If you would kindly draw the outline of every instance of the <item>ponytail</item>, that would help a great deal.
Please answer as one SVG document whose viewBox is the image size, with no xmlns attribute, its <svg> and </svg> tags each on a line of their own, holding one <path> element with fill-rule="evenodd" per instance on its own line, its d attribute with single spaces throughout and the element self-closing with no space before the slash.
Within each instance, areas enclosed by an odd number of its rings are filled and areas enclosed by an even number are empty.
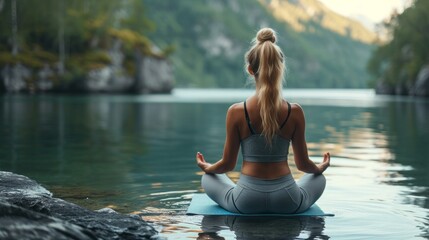
<svg viewBox="0 0 429 240">
<path fill-rule="evenodd" d="M 262 121 L 262 132 L 270 146 L 274 135 L 279 131 L 279 125 L 277 121 L 277 117 L 282 105 L 282 88 L 283 76 L 285 68 L 282 51 L 275 43 L 276 41 L 276 34 L 271 28 L 264 28 L 258 31 L 256 38 L 253 42 L 253 46 L 246 54 L 246 62 L 250 67 L 257 82 L 257 89 L 258 103 L 260 107 L 260 114 Z"/>
</svg>

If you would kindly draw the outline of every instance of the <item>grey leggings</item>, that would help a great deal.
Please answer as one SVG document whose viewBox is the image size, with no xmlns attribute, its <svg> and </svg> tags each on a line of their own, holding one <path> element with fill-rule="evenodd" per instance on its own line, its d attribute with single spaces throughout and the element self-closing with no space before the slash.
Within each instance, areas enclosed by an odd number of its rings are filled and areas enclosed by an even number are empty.
<svg viewBox="0 0 429 240">
<path fill-rule="evenodd" d="M 323 175 L 308 174 L 304 174 L 296 184 L 291 174 L 285 176 L 274 180 L 265 180 L 241 174 L 239 181 L 236 184 L 224 174 L 204 174 L 202 178 L 202 186 L 208 196 L 222 207 L 231 212 L 252 214 L 261 213 L 298 213 L 307 210 L 322 195 L 327 181 Z"/>
</svg>

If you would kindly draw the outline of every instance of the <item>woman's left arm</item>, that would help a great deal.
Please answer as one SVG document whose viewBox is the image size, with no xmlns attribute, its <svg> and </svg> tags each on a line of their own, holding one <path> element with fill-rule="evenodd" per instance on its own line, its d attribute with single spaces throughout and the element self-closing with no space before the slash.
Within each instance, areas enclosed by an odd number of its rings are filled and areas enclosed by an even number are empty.
<svg viewBox="0 0 429 240">
<path fill-rule="evenodd" d="M 237 161 L 238 153 L 240 145 L 240 140 L 238 123 L 239 123 L 238 119 L 239 105 L 235 104 L 228 109 L 226 117 L 226 137 L 224 147 L 223 156 L 220 160 L 213 164 L 206 162 L 203 155 L 199 152 L 197 153 L 196 158 L 197 164 L 204 172 L 209 173 L 213 173 L 218 174 L 225 173 L 234 169 L 236 165 Z"/>
</svg>

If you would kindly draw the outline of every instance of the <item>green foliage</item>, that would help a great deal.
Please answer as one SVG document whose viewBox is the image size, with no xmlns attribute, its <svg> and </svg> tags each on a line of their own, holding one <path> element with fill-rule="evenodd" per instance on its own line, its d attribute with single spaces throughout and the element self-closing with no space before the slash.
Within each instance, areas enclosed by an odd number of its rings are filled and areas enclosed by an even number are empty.
<svg viewBox="0 0 429 240">
<path fill-rule="evenodd" d="M 390 40 L 374 50 L 368 63 L 367 68 L 372 78 L 370 81 L 374 85 L 376 81 L 380 81 L 392 87 L 399 85 L 413 85 L 422 66 L 429 63 L 429 1 L 423 0 L 416 0 L 412 6 L 408 8 L 401 14 L 393 14 L 389 21 L 385 22 L 384 25 L 390 35 Z"/>
<path fill-rule="evenodd" d="M 91 70 L 100 68 L 105 66 L 111 63 L 111 61 L 110 57 L 106 52 L 100 51 L 94 51 L 90 52 L 86 52 L 83 54 L 79 54 L 73 55 L 69 58 L 68 63 L 71 68 L 81 68 L 84 72 Z"/>
<path fill-rule="evenodd" d="M 112 62 L 106 51 L 112 46 L 114 38 L 123 40 L 123 50 L 127 57 L 125 65 L 128 70 L 135 72 L 133 54 L 136 49 L 147 55 L 162 57 L 172 52 L 173 48 L 167 45 L 165 51 L 153 52 L 153 45 L 144 34 L 154 29 L 154 24 L 146 18 L 144 13 L 146 9 L 141 0 L 115 1 L 77 0 L 43 0 L 43 4 L 40 0 L 17 1 L 16 17 L 18 23 L 17 30 L 17 38 L 18 52 L 17 56 L 12 56 L 12 14 L 11 1 L 5 1 L 0 14 L 0 65 L 21 63 L 33 69 L 41 68 L 46 64 L 56 66 L 62 60 L 66 70 L 63 80 L 67 82 L 73 81 L 83 77 L 87 71 L 105 66 Z M 60 49 L 64 49 L 63 55 Z"/>
<path fill-rule="evenodd" d="M 15 56 L 8 52 L 0 52 L 0 65 L 11 65 L 19 63 L 35 69 L 43 68 L 44 64 L 48 64 L 48 65 L 52 64 L 57 60 L 56 56 L 48 52 L 38 49 L 34 50 L 36 51 L 24 51 L 20 53 Z"/>
<path fill-rule="evenodd" d="M 247 75 L 244 70 L 244 55 L 250 45 L 251 40 L 261 26 L 268 26 L 274 28 L 278 33 L 280 46 L 286 54 L 288 71 L 286 87 L 308 87 L 317 88 L 321 87 L 356 88 L 367 87 L 367 74 L 365 66 L 373 46 L 352 40 L 325 29 L 315 22 L 309 22 L 307 27 L 314 30 L 298 33 L 287 25 L 279 22 L 256 0 L 239 0 L 235 1 L 221 0 L 200 0 L 196 1 L 188 0 L 164 0 L 160 1 L 144 0 L 144 4 L 148 7 L 147 17 L 156 23 L 156 30 L 147 35 L 158 45 L 162 47 L 172 43 L 177 49 L 171 56 L 175 69 L 176 85 L 180 87 L 241 87 L 246 86 Z"/>
<path fill-rule="evenodd" d="M 124 43 L 126 50 L 131 51 L 135 50 L 133 49 L 138 49 L 145 54 L 150 56 L 151 55 L 157 55 L 151 50 L 152 45 L 150 41 L 147 37 L 143 36 L 136 32 L 129 29 L 109 29 L 108 34 L 113 37 L 115 37 L 119 39 Z"/>
</svg>

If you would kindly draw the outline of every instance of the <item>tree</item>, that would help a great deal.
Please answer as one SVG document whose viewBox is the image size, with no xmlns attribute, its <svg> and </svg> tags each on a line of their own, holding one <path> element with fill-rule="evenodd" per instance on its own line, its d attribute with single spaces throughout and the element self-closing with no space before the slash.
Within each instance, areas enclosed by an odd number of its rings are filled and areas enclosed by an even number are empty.
<svg viewBox="0 0 429 240">
<path fill-rule="evenodd" d="M 418 73 L 423 66 L 429 63 L 429 1 L 425 0 L 417 0 L 401 14 L 393 13 L 390 19 L 383 24 L 389 34 L 390 40 L 384 44 L 380 45 L 373 53 L 368 63 L 367 68 L 373 78 L 372 82 L 380 81 L 385 84 L 391 87 L 401 86 L 406 87 L 410 87 L 414 85 Z"/>
<path fill-rule="evenodd" d="M 15 56 L 17 55 L 18 51 L 18 43 L 17 36 L 18 32 L 17 13 L 17 6 L 16 0 L 12 0 L 11 5 L 11 12 L 12 22 L 11 20 L 12 26 L 11 25 L 12 31 L 12 55 Z"/>
<path fill-rule="evenodd" d="M 122 40 L 122 46 L 128 46 L 121 49 L 127 52 L 127 65 L 133 65 L 132 52 L 135 47 L 145 49 L 145 53 L 152 54 L 151 42 L 143 35 L 154 28 L 152 23 L 146 19 L 144 14 L 145 8 L 141 0 L 104 1 L 92 0 L 44 0 L 42 5 L 40 0 L 10 1 L 0 0 L 0 68 L 20 63 L 31 70 L 38 70 L 47 66 L 55 72 L 55 76 L 50 79 L 59 85 L 82 79 L 88 71 L 105 66 L 111 63 L 111 59 L 107 51 L 117 39 Z M 38 77 L 34 74 L 24 80 L 28 83 L 34 83 Z M 134 66 L 127 66 L 130 72 L 133 70 Z"/>
</svg>

